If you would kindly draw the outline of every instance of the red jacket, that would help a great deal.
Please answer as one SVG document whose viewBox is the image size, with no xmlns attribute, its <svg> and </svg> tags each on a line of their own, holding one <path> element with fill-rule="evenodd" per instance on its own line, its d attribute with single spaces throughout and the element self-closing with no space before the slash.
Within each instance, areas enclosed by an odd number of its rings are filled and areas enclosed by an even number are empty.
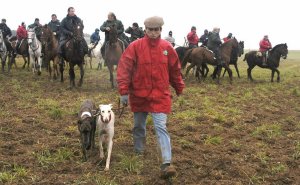
<svg viewBox="0 0 300 185">
<path fill-rule="evenodd" d="M 197 45 L 199 41 L 199 38 L 196 32 L 192 31 L 188 33 L 187 38 L 187 39 L 189 43 Z"/>
<path fill-rule="evenodd" d="M 225 43 L 231 39 L 231 38 L 226 37 L 224 38 L 223 39 L 224 43 Z"/>
<path fill-rule="evenodd" d="M 184 87 L 184 83 L 182 79 L 180 70 L 181 68 L 177 53 L 169 42 L 160 38 L 155 39 L 151 39 L 147 36 L 146 36 L 130 44 L 122 55 L 117 68 L 117 79 L 119 92 L 121 95 L 125 95 L 129 94 L 129 103 L 133 112 L 154 112 L 169 113 L 171 110 L 171 94 L 169 86 L 170 84 L 175 90 L 177 95 L 181 94 Z"/>
<path fill-rule="evenodd" d="M 268 39 L 266 40 L 264 39 L 260 41 L 259 46 L 260 46 L 259 50 L 260 52 L 264 52 L 271 48 L 272 48 L 272 46 L 269 40 Z"/>
<path fill-rule="evenodd" d="M 20 40 L 26 38 L 27 38 L 27 33 L 26 29 L 22 26 L 19 26 L 17 30 L 17 39 Z"/>
</svg>

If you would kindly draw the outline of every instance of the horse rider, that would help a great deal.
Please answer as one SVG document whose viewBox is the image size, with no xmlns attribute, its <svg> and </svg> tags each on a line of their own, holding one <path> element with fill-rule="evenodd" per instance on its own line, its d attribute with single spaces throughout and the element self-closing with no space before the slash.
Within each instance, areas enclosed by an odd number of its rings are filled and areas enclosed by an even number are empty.
<svg viewBox="0 0 300 185">
<path fill-rule="evenodd" d="M 59 20 L 57 18 L 56 14 L 52 14 L 51 16 L 51 20 L 48 24 L 48 26 L 51 30 L 58 40 L 59 40 L 60 34 L 60 24 L 61 24 Z"/>
<path fill-rule="evenodd" d="M 165 39 L 166 40 L 171 43 L 171 44 L 174 48 L 175 44 L 175 39 L 172 35 L 172 31 L 169 31 L 167 38 L 166 36 Z"/>
<path fill-rule="evenodd" d="M 228 36 L 223 38 L 224 43 L 225 43 L 231 39 L 232 37 L 232 33 L 229 33 Z"/>
<path fill-rule="evenodd" d="M 131 35 L 130 39 L 130 43 L 140 38 L 144 37 L 144 30 L 143 32 L 142 28 L 139 27 L 138 23 L 134 22 L 132 25 L 132 27 L 128 27 L 125 31 L 125 33 L 127 33 Z"/>
<path fill-rule="evenodd" d="M 67 11 L 68 11 L 68 13 L 66 17 L 61 21 L 60 30 L 61 33 L 60 38 L 59 44 L 58 53 L 60 57 L 60 65 L 64 65 L 63 54 L 63 48 L 62 48 L 68 40 L 72 39 L 73 35 L 74 29 L 78 23 L 81 23 L 83 27 L 83 23 L 81 19 L 75 14 L 75 10 L 74 7 L 69 7 Z M 83 46 L 83 50 L 84 54 L 88 54 L 88 48 L 85 39 L 83 39 L 82 41 Z"/>
<path fill-rule="evenodd" d="M 193 26 L 191 27 L 191 31 L 188 33 L 187 38 L 189 44 L 189 48 L 194 48 L 198 47 L 198 44 L 199 38 L 196 32 L 196 28 L 197 27 Z"/>
<path fill-rule="evenodd" d="M 202 44 L 201 46 L 203 46 L 207 47 L 208 37 L 208 31 L 206 28 L 204 31 L 204 34 L 200 37 L 199 42 L 203 43 Z"/>
<path fill-rule="evenodd" d="M 2 32 L 2 33 L 6 47 L 9 51 L 10 50 L 9 47 L 11 47 L 11 46 L 8 41 L 8 38 L 6 37 L 11 37 L 12 35 L 11 29 L 6 25 L 6 19 L 3 18 L 1 21 L 0 25 L 0 29 Z"/>
<path fill-rule="evenodd" d="M 109 36 L 110 26 L 111 28 L 114 24 L 117 30 L 118 36 L 118 38 L 124 42 L 125 48 L 127 48 L 128 44 L 127 37 L 124 32 L 124 27 L 121 21 L 117 19 L 115 14 L 112 12 L 111 11 L 108 15 L 108 19 L 104 22 L 100 28 L 101 31 L 104 32 L 105 32 L 105 40 L 101 48 L 101 52 L 102 56 L 104 56 L 105 46 L 106 44 L 109 40 Z"/>
<path fill-rule="evenodd" d="M 37 38 L 40 42 L 41 40 L 41 30 L 42 26 L 39 21 L 39 18 L 35 18 L 35 19 L 34 23 L 29 25 L 28 28 L 36 28 L 34 30 Z"/>
<path fill-rule="evenodd" d="M 22 40 L 27 39 L 27 36 L 26 25 L 23 21 L 20 26 L 19 24 L 17 31 L 16 30 L 17 41 L 15 51 L 15 53 L 18 53 L 18 50 L 22 41 Z"/>
<path fill-rule="evenodd" d="M 263 61 L 262 64 L 266 66 L 267 65 L 266 60 L 267 62 L 267 53 L 272 47 L 271 43 L 268 38 L 268 35 L 265 35 L 261 41 L 260 40 L 259 47 L 260 47 L 259 50 L 262 54 L 263 58 L 262 57 Z"/>
<path fill-rule="evenodd" d="M 208 49 L 214 52 L 215 56 L 215 57 L 217 60 L 218 65 L 222 65 L 223 63 L 220 52 L 220 47 L 222 43 L 222 42 L 219 35 L 220 30 L 221 29 L 216 27 L 212 29 L 214 30 L 208 34 L 208 41 L 207 45 Z"/>
<path fill-rule="evenodd" d="M 89 49 L 88 53 L 89 57 L 91 55 L 91 51 L 97 46 L 99 41 L 100 41 L 100 37 L 99 32 L 100 30 L 97 28 L 96 28 L 94 33 L 91 35 L 90 39 L 90 43 L 91 45 L 92 43 L 93 47 Z"/>
</svg>

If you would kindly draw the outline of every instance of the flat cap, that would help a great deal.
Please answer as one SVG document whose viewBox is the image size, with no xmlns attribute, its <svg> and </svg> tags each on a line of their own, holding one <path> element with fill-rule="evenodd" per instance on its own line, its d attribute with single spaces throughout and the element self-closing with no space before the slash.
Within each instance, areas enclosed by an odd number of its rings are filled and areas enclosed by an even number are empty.
<svg viewBox="0 0 300 185">
<path fill-rule="evenodd" d="M 155 16 L 147 18 L 144 22 L 145 27 L 148 28 L 153 28 L 162 27 L 164 23 L 163 19 L 162 17 Z"/>
</svg>

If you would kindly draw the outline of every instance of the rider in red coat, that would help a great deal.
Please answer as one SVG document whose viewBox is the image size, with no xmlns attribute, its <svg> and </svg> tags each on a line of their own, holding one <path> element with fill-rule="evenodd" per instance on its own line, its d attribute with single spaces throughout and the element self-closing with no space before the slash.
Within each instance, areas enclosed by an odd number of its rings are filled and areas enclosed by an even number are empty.
<svg viewBox="0 0 300 185">
<path fill-rule="evenodd" d="M 271 42 L 269 41 L 268 36 L 269 35 L 265 35 L 263 39 L 260 41 L 259 46 L 260 47 L 259 50 L 262 54 L 263 56 L 263 65 L 266 65 L 267 51 L 272 48 Z"/>
<path fill-rule="evenodd" d="M 26 27 L 25 23 L 23 21 L 22 24 L 18 27 L 17 32 L 17 39 L 20 40 L 27 38 L 27 32 L 25 27 Z"/>
<path fill-rule="evenodd" d="M 191 48 L 198 47 L 199 38 L 196 32 L 196 27 L 194 26 L 192 26 L 191 30 L 189 33 L 188 32 L 187 39 L 189 43 L 189 47 Z"/>
</svg>

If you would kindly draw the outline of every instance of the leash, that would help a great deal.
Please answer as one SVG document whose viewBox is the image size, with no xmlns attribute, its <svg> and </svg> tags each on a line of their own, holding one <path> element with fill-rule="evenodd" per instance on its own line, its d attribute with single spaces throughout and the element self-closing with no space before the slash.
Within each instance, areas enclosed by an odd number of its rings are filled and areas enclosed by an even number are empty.
<svg viewBox="0 0 300 185">
<path fill-rule="evenodd" d="M 119 115 L 118 118 L 120 119 L 124 112 L 125 108 L 126 107 L 128 106 L 122 106 L 121 108 L 121 101 L 119 96 L 118 101 L 118 108 L 116 109 L 113 108 L 112 110 L 117 111 Z M 101 113 L 102 112 L 98 109 L 94 111 L 96 111 L 96 113 L 92 116 L 95 117 L 96 117 L 100 115 Z"/>
</svg>

